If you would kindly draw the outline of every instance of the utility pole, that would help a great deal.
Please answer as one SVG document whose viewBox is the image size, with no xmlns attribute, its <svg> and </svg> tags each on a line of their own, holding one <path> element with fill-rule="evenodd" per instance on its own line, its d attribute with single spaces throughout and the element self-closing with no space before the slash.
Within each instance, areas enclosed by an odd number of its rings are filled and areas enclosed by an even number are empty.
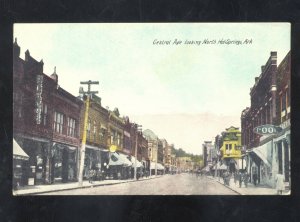
<svg viewBox="0 0 300 222">
<path fill-rule="evenodd" d="M 90 103 L 91 95 L 98 93 L 98 91 L 92 91 L 90 90 L 91 84 L 97 84 L 98 86 L 99 82 L 97 81 L 92 81 L 90 80 L 85 82 L 80 82 L 80 84 L 87 84 L 88 86 L 88 90 L 87 92 L 83 91 L 83 89 L 81 86 L 79 92 L 80 93 L 87 96 L 85 103 L 85 104 L 84 125 L 83 130 L 82 140 L 80 154 L 79 177 L 78 175 L 78 178 L 79 186 L 82 187 L 83 183 L 83 172 L 84 166 L 85 152 L 86 146 L 85 148 L 86 142 L 86 134 L 88 121 L 88 117 L 89 107 Z"/>
<path fill-rule="evenodd" d="M 138 179 L 137 178 L 137 156 L 138 140 L 138 134 L 139 130 L 142 130 L 138 128 L 143 126 L 135 124 L 136 128 L 136 135 L 135 150 L 135 159 L 134 174 L 134 180 Z"/>
<path fill-rule="evenodd" d="M 157 144 L 156 149 L 156 156 L 155 169 L 155 178 L 157 175 L 157 168 L 158 154 L 158 148 L 159 140 L 157 137 L 157 142 L 156 146 Z"/>
</svg>

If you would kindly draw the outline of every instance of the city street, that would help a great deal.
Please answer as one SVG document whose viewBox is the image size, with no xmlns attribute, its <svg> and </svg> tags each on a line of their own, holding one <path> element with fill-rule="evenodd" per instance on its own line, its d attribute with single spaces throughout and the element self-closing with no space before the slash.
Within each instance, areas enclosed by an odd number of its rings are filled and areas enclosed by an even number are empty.
<svg viewBox="0 0 300 222">
<path fill-rule="evenodd" d="M 203 176 L 198 178 L 194 175 L 188 174 L 177 174 L 175 175 L 165 175 L 152 179 L 134 182 L 125 183 L 113 185 L 105 186 L 91 187 L 93 188 L 78 189 L 62 191 L 47 193 L 39 194 L 42 195 L 238 195 L 235 192 L 215 181 Z"/>
</svg>

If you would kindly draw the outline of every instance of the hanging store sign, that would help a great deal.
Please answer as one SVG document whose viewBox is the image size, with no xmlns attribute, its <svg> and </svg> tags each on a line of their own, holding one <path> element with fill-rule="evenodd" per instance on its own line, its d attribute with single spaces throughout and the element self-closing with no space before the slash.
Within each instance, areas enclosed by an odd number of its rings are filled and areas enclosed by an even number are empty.
<svg viewBox="0 0 300 222">
<path fill-rule="evenodd" d="M 268 125 L 263 125 L 255 127 L 253 130 L 253 132 L 261 135 L 269 135 L 280 134 L 278 133 L 282 132 L 282 128 L 278 126 L 270 125 L 272 124 L 266 124 Z"/>
<path fill-rule="evenodd" d="M 41 123 L 42 107 L 42 99 L 43 83 L 43 75 L 37 75 L 37 79 L 35 80 L 37 80 L 36 95 L 36 107 L 35 111 L 36 115 L 36 123 L 39 124 Z"/>
<path fill-rule="evenodd" d="M 115 145 L 111 145 L 109 149 L 110 152 L 115 152 L 117 150 L 117 146 Z"/>
</svg>

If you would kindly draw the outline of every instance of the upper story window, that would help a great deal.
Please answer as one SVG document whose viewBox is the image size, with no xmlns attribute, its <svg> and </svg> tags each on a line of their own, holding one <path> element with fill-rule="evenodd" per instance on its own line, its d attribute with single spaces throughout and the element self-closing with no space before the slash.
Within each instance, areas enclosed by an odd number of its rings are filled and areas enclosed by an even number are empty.
<svg viewBox="0 0 300 222">
<path fill-rule="evenodd" d="M 120 145 L 120 137 L 121 137 L 119 133 L 117 135 L 117 145 Z"/>
<path fill-rule="evenodd" d="M 96 134 L 97 128 L 95 120 L 93 123 L 93 137 L 94 143 L 96 140 Z"/>
<path fill-rule="evenodd" d="M 231 150 L 232 148 L 232 144 L 226 144 L 225 148 L 226 146 L 226 150 Z"/>
<path fill-rule="evenodd" d="M 48 116 L 48 109 L 47 104 L 43 104 L 42 107 L 42 122 L 44 126 L 46 126 L 48 122 L 47 120 Z"/>
<path fill-rule="evenodd" d="M 56 112 L 54 114 L 54 120 L 53 127 L 54 131 L 61 134 L 63 133 L 63 129 L 64 117 L 62 113 Z"/>
<path fill-rule="evenodd" d="M 112 131 L 111 134 L 111 144 L 116 144 L 117 136 L 115 131 Z"/>
<path fill-rule="evenodd" d="M 87 133 L 87 138 L 90 140 L 91 124 L 91 120 L 89 118 L 88 120 Z"/>
<path fill-rule="evenodd" d="M 290 105 L 290 92 L 289 88 L 287 88 L 286 93 L 286 107 L 289 107 Z"/>
<path fill-rule="evenodd" d="M 105 133 L 105 129 L 101 127 L 101 124 L 99 124 L 99 140 L 102 141 L 104 140 Z"/>
<path fill-rule="evenodd" d="M 68 117 L 68 129 L 67 134 L 68 136 L 75 137 L 76 135 L 76 130 L 75 132 L 76 126 L 76 120 L 70 117 Z"/>
<path fill-rule="evenodd" d="M 281 99 L 281 111 L 287 110 L 286 109 L 286 101 L 287 93 L 286 92 L 282 94 Z"/>
</svg>

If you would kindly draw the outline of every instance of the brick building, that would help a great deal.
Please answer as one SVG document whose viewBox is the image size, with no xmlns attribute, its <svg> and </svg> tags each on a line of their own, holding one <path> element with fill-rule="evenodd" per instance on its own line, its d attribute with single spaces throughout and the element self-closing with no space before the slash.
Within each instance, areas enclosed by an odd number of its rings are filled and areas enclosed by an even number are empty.
<svg viewBox="0 0 300 222">
<path fill-rule="evenodd" d="M 31 185 L 35 184 L 52 183 L 58 181 L 66 182 L 76 180 L 77 175 L 79 140 L 79 132 L 80 112 L 82 105 L 81 101 L 63 89 L 58 84 L 58 76 L 55 69 L 51 77 L 43 73 L 43 60 L 39 62 L 32 57 L 27 49 L 25 53 L 25 60 L 20 58 L 20 48 L 15 40 L 13 48 L 14 55 L 13 62 L 13 78 L 14 82 L 13 91 L 13 123 L 14 137 L 18 143 L 29 156 L 29 161 L 24 162 L 22 166 L 22 175 L 21 184 L 27 184 Z"/>
<path fill-rule="evenodd" d="M 290 119 L 290 115 L 291 111 L 290 106 L 290 88 L 291 66 L 291 56 L 289 52 L 283 60 L 278 67 L 277 78 L 277 86 L 278 98 L 277 102 L 278 112 L 277 111 L 278 117 L 278 125 L 282 128 L 282 132 L 275 137 L 274 139 L 276 150 L 273 154 L 273 163 L 272 171 L 273 169 L 272 175 L 282 174 L 284 176 L 284 180 L 288 189 L 290 189 L 290 184 L 291 180 L 290 175 L 290 149 L 291 151 L 290 142 L 290 130 L 291 126 Z"/>
<path fill-rule="evenodd" d="M 163 164 L 164 160 L 164 150 L 163 141 L 164 140 L 160 139 L 158 141 L 158 163 Z"/>
<path fill-rule="evenodd" d="M 84 163 L 83 178 L 88 178 L 88 173 L 91 168 L 95 169 L 98 171 L 106 171 L 106 166 L 109 162 L 108 147 L 107 143 L 108 137 L 108 110 L 101 106 L 101 98 L 95 95 L 92 95 L 90 102 L 88 117 L 87 129 L 86 136 L 86 146 Z M 84 122 L 85 121 L 81 121 L 80 128 L 80 139 L 82 142 L 83 132 Z M 81 109 L 81 119 L 84 120 L 85 109 Z"/>
<path fill-rule="evenodd" d="M 242 137 L 242 145 L 247 151 L 247 169 L 251 176 L 251 181 L 254 182 L 254 174 L 257 178 L 257 182 L 263 184 L 267 184 L 274 187 L 277 174 L 283 174 L 287 184 L 289 183 L 290 163 L 290 145 L 289 143 L 290 133 L 290 53 L 288 53 L 277 68 L 277 53 L 272 51 L 266 64 L 262 66 L 260 76 L 255 78 L 255 84 L 250 90 L 251 102 L 251 106 L 243 110 L 241 115 Z M 271 124 L 283 128 L 282 132 L 278 134 L 260 135 L 253 132 L 254 127 L 267 124 Z"/>
<path fill-rule="evenodd" d="M 155 133 L 149 129 L 147 129 L 143 131 L 143 133 L 148 142 L 148 152 L 150 163 L 150 175 L 156 174 L 154 175 L 164 172 L 164 168 L 162 164 L 163 160 L 163 157 L 162 144 L 157 136 L 158 135 L 153 134 Z"/>
<path fill-rule="evenodd" d="M 172 150 L 171 152 L 171 147 L 168 143 L 166 139 L 162 139 L 163 151 L 164 151 L 163 162 L 164 165 L 166 170 L 166 173 L 169 173 L 170 172 L 171 162 L 171 156 Z"/>
<path fill-rule="evenodd" d="M 276 89 L 277 81 L 276 77 L 277 69 L 277 52 L 271 52 L 270 56 L 265 65 L 261 67 L 261 72 L 260 76 L 255 78 L 255 82 L 254 86 L 250 90 L 250 96 L 251 106 L 246 108 L 242 113 L 241 117 L 242 133 L 242 145 L 247 149 L 255 147 L 259 145 L 260 135 L 254 133 L 253 130 L 256 126 L 267 124 L 277 124 L 278 122 L 276 113 L 277 111 L 277 93 Z"/>
</svg>

